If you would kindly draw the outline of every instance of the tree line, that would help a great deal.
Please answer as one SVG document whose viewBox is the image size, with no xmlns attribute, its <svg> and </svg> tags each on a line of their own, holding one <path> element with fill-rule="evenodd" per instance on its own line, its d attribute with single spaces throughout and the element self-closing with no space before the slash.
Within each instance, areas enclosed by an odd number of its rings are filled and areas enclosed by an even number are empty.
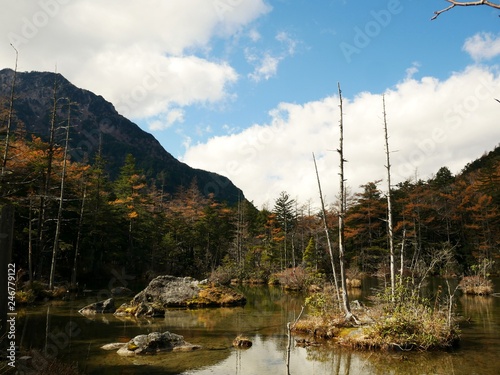
<svg viewBox="0 0 500 375">
<path fill-rule="evenodd" d="M 26 279 L 47 281 L 51 286 L 57 281 L 76 283 L 108 278 L 112 269 L 123 267 L 138 276 L 164 274 L 204 277 L 215 274 L 221 279 L 233 278 L 267 280 L 274 273 L 301 265 L 322 273 L 331 274 L 327 233 L 338 256 L 340 232 L 347 268 L 367 273 L 387 272 L 389 261 L 388 201 L 380 186 L 381 180 L 368 182 L 353 194 L 347 188 L 341 204 L 335 202 L 323 211 L 293 199 L 284 191 L 276 198 L 272 208 L 257 209 L 244 198 L 232 206 L 200 193 L 195 180 L 190 186 L 179 187 L 177 194 L 167 194 L 161 188 L 165 177 L 147 181 L 131 154 L 124 160 L 119 176 L 111 182 L 106 172 L 106 161 L 98 153 L 94 160 L 79 164 L 70 160 L 65 139 L 71 135 L 71 104 L 68 100 L 59 102 L 60 109 L 54 108 L 54 117 L 63 120 L 50 122 L 52 136 L 46 141 L 25 132 L 21 123 L 13 131 L 5 126 L 12 117 L 7 104 L 1 112 L 3 140 L 9 139 L 0 146 L 3 165 L 0 181 L 0 198 L 3 204 L 9 203 L 15 207 L 15 220 L 13 252 L 16 264 L 24 270 Z M 498 149 L 469 165 L 456 177 L 444 166 L 429 180 L 410 179 L 391 188 L 393 234 L 395 252 L 401 255 L 396 265 L 400 272 L 418 272 L 444 248 L 452 250 L 456 274 L 466 274 L 482 265 L 491 266 L 499 254 L 500 232 L 500 154 Z M 343 230 L 339 231 L 340 206 L 344 209 L 341 223 Z"/>
</svg>

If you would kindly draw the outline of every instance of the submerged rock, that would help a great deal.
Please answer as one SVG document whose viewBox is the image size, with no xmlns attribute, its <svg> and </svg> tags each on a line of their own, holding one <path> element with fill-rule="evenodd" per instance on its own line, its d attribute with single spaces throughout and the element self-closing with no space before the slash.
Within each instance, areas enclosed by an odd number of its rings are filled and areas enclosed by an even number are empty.
<svg viewBox="0 0 500 375">
<path fill-rule="evenodd" d="M 79 313 L 83 315 L 91 315 L 109 313 L 114 313 L 116 310 L 113 298 L 109 298 L 109 299 L 102 301 L 97 302 L 86 306 L 79 310 Z"/>
<path fill-rule="evenodd" d="M 185 341 L 184 340 L 183 336 L 168 332 L 163 333 L 157 332 L 153 332 L 146 335 L 138 335 L 126 343 L 113 343 L 102 346 L 101 348 L 105 350 L 117 350 L 117 354 L 121 356 L 129 356 L 153 354 L 166 351 L 190 351 L 200 349 L 200 346 L 191 344 Z"/>
<path fill-rule="evenodd" d="M 116 310 L 115 315 L 122 316 L 165 316 L 165 311 L 169 308 L 190 308 L 231 306 L 244 305 L 246 301 L 245 297 L 241 294 L 227 287 L 210 285 L 201 282 L 189 277 L 182 278 L 171 276 L 158 276 L 150 282 L 148 286 L 134 297 L 130 302 L 122 305 Z"/>
</svg>

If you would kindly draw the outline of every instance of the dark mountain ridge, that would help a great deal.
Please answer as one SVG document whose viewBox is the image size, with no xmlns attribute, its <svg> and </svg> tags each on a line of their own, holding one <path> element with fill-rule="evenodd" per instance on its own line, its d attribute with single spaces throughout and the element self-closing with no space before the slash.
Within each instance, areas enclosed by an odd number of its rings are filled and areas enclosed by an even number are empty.
<svg viewBox="0 0 500 375">
<path fill-rule="evenodd" d="M 52 110 L 54 103 L 54 92 L 57 99 L 57 126 L 64 124 L 67 114 L 68 101 L 75 103 L 72 107 L 70 152 L 72 160 L 80 162 L 85 161 L 92 163 L 100 149 L 106 164 L 107 172 L 112 180 L 116 178 L 127 154 L 132 154 L 136 161 L 136 166 L 144 172 L 148 180 L 155 179 L 158 185 L 162 185 L 166 193 L 174 194 L 182 187 L 188 188 L 195 181 L 199 189 L 204 195 L 213 194 L 216 200 L 233 204 L 243 197 L 243 193 L 227 178 L 215 173 L 193 168 L 181 162 L 168 153 L 152 135 L 144 131 L 137 125 L 118 113 L 112 104 L 103 98 L 87 90 L 76 87 L 60 74 L 45 72 L 18 72 L 16 78 L 14 108 L 15 118 L 12 125 L 14 131 L 22 123 L 28 136 L 32 134 L 39 136 L 45 141 L 49 139 Z M 14 71 L 10 69 L 2 69 L 0 73 L 0 98 L 9 101 Z M 62 141 L 62 136 L 56 136 L 56 141 Z"/>
</svg>

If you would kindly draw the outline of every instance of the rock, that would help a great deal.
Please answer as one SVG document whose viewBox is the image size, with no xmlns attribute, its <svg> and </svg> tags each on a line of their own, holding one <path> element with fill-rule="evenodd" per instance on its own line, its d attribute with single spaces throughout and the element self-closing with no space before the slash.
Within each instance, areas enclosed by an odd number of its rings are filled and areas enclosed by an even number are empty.
<svg viewBox="0 0 500 375">
<path fill-rule="evenodd" d="M 119 316 L 165 316 L 165 311 L 169 308 L 186 308 L 209 307 L 231 306 L 244 305 L 246 301 L 245 297 L 241 294 L 227 287 L 206 284 L 189 277 L 181 278 L 170 276 L 158 276 L 150 282 L 148 286 L 134 297 L 130 302 L 122 305 L 116 310 L 115 314 Z"/>
<path fill-rule="evenodd" d="M 79 313 L 83 315 L 91 315 L 109 313 L 114 313 L 116 310 L 113 298 L 109 298 L 109 299 L 102 301 L 97 302 L 86 306 L 79 310 Z"/>
<path fill-rule="evenodd" d="M 239 348 L 249 348 L 252 346 L 252 342 L 249 338 L 239 335 L 233 341 L 233 346 Z"/>
<path fill-rule="evenodd" d="M 108 344 L 101 346 L 101 349 L 106 350 L 117 350 L 125 346 L 127 344 L 125 343 L 111 343 L 109 344 Z"/>
<path fill-rule="evenodd" d="M 167 332 L 162 333 L 158 332 L 153 332 L 147 335 L 140 335 L 133 338 L 127 343 L 114 343 L 105 345 L 101 348 L 105 350 L 113 350 L 118 349 L 117 352 L 120 356 L 131 356 L 153 354 L 166 351 L 190 351 L 202 348 L 200 346 L 191 344 L 185 341 L 184 340 L 183 336 Z"/>
</svg>

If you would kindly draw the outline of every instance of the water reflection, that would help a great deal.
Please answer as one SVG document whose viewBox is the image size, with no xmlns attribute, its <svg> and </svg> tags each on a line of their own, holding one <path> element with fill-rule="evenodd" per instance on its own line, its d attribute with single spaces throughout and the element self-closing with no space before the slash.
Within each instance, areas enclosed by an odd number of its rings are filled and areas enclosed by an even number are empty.
<svg viewBox="0 0 500 375">
<path fill-rule="evenodd" d="M 170 310 L 164 318 L 141 319 L 116 317 L 112 315 L 98 315 L 89 319 L 77 313 L 85 302 L 77 300 L 34 307 L 19 312 L 18 343 L 24 350 L 37 349 L 42 353 L 38 363 L 43 363 L 43 356 L 55 355 L 63 361 L 78 362 L 80 368 L 90 374 L 182 374 L 186 375 L 225 374 L 257 374 L 267 375 L 286 374 L 287 331 L 286 324 L 296 319 L 305 300 L 302 295 L 283 293 L 282 289 L 269 287 L 240 287 L 248 300 L 246 307 L 192 310 Z M 461 324 L 463 334 L 460 348 L 452 352 L 421 353 L 393 352 L 386 353 L 353 351 L 330 344 L 319 347 L 291 347 L 290 375 L 309 374 L 325 375 L 330 374 L 405 374 L 473 374 L 490 375 L 499 373 L 498 356 L 500 345 L 500 298 L 461 296 L 456 298 L 458 310 L 465 318 Z M 126 358 L 120 357 L 115 353 L 102 350 L 100 346 L 113 342 L 126 342 L 138 334 L 146 334 L 155 331 L 170 331 L 184 336 L 186 341 L 204 347 L 199 351 L 184 353 L 172 352 L 154 356 Z M 233 339 L 242 333 L 253 341 L 253 346 L 246 350 L 234 349 L 231 344 Z M 353 298 L 363 300 L 373 286 L 366 283 Z M 439 285 L 438 281 L 430 286 Z"/>
</svg>

